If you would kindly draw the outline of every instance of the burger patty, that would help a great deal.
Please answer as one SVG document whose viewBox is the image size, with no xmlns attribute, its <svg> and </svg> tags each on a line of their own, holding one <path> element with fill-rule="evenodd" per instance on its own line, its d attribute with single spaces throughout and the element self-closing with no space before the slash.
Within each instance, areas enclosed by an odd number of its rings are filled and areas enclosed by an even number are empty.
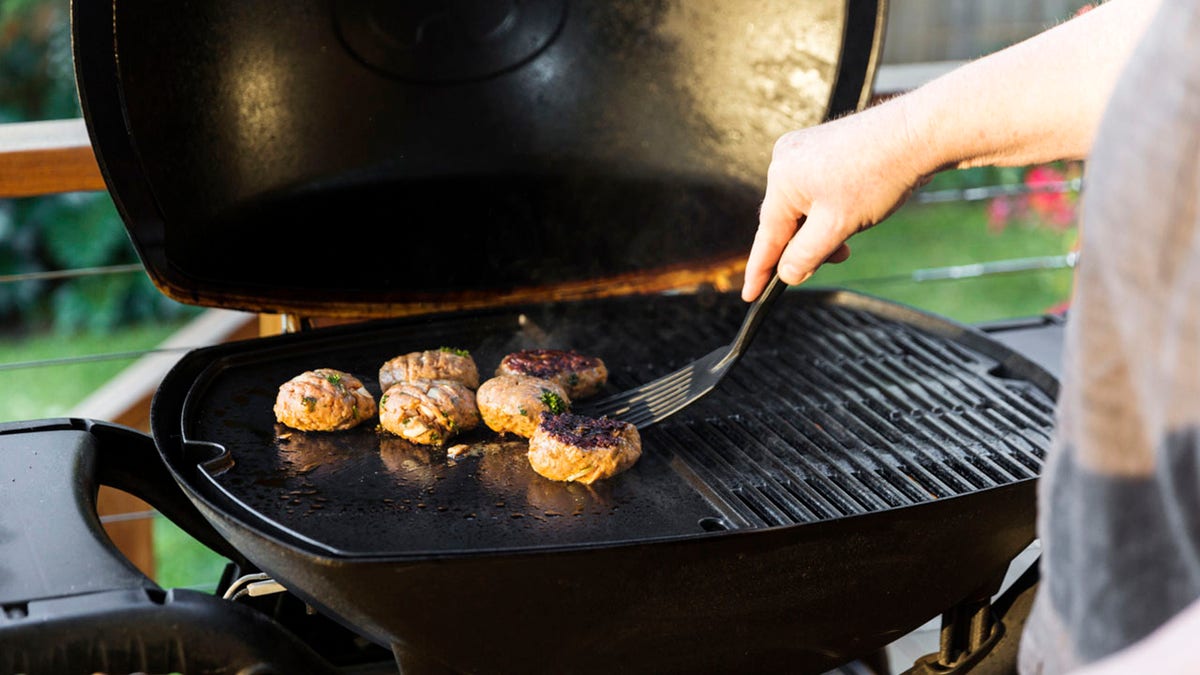
<svg viewBox="0 0 1200 675">
<path fill-rule="evenodd" d="M 511 353 L 504 357 L 496 371 L 496 375 L 523 375 L 552 381 L 557 383 L 564 388 L 571 399 L 576 400 L 594 395 L 602 389 L 607 380 L 608 372 L 602 360 L 596 357 L 587 356 L 571 351 L 544 349 L 535 349 Z"/>
<path fill-rule="evenodd" d="M 476 394 L 479 411 L 485 424 L 496 432 L 509 432 L 528 438 L 533 434 L 542 413 L 562 413 L 570 406 L 570 398 L 563 387 L 552 381 L 521 375 L 501 375 L 483 383 Z"/>
<path fill-rule="evenodd" d="M 380 424 L 386 430 L 414 443 L 425 445 L 441 445 L 457 434 L 477 427 L 480 421 L 475 394 L 460 382 L 449 380 L 417 380 L 395 384 L 388 388 L 380 399 Z"/>
<path fill-rule="evenodd" d="M 359 379 L 347 373 L 333 369 L 323 368 L 302 373 L 280 386 L 274 406 L 274 412 L 278 422 L 291 428 L 303 431 L 328 431 L 349 429 L 374 416 L 376 411 L 375 401 Z"/>
<path fill-rule="evenodd" d="M 466 351 L 447 348 L 414 352 L 395 357 L 382 365 L 379 375 L 380 391 L 385 391 L 396 383 L 420 380 L 449 380 L 456 381 L 473 390 L 479 387 L 479 376 L 478 369 L 472 357 Z"/>
<path fill-rule="evenodd" d="M 560 415 L 543 415 L 529 442 L 528 458 L 533 469 L 542 476 L 556 481 L 571 481 L 589 484 L 597 480 L 611 477 L 631 467 L 641 456 L 641 442 L 639 433 L 634 425 L 608 418 L 591 418 L 567 413 Z"/>
</svg>

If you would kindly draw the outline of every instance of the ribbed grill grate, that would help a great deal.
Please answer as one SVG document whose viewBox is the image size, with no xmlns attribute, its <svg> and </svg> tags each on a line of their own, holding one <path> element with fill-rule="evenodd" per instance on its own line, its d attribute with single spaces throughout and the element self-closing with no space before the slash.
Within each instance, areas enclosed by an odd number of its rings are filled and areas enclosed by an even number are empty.
<svg viewBox="0 0 1200 675">
<path fill-rule="evenodd" d="M 897 507 L 973 492 L 1037 476 L 1052 427 L 1053 399 L 1029 383 L 998 377 L 998 364 L 956 343 L 906 324 L 852 308 L 811 306 L 773 326 L 718 391 L 698 405 L 704 410 L 647 430 L 647 443 L 670 448 L 735 511 L 742 527 L 811 522 Z M 695 344 L 672 344 L 676 353 L 701 353 L 718 338 L 704 330 L 690 334 Z M 649 378 L 653 373 L 624 373 L 633 380 Z"/>
</svg>

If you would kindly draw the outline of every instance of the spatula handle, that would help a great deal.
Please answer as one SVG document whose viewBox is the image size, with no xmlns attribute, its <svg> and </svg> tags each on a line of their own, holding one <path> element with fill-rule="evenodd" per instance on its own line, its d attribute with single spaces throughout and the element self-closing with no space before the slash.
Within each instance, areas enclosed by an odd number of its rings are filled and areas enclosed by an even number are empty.
<svg viewBox="0 0 1200 675">
<path fill-rule="evenodd" d="M 759 325 L 767 315 L 770 308 L 782 293 L 786 290 L 787 286 L 775 273 L 760 296 L 750 307 L 737 334 L 731 344 L 730 356 L 735 359 L 739 357 L 749 345 L 757 331 Z"/>
</svg>

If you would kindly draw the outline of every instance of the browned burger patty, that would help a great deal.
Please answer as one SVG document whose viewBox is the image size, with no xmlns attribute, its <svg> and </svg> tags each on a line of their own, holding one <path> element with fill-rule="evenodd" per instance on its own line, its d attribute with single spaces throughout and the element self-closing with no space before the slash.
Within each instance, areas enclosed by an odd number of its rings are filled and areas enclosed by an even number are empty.
<svg viewBox="0 0 1200 675">
<path fill-rule="evenodd" d="M 579 354 L 573 351 L 542 349 L 535 349 L 511 353 L 504 357 L 496 371 L 496 375 L 524 375 L 556 382 L 564 388 L 571 399 L 575 400 L 594 395 L 602 389 L 607 380 L 608 372 L 604 363 L 598 358 Z"/>
<path fill-rule="evenodd" d="M 450 380 L 458 382 L 473 390 L 479 387 L 479 376 L 478 369 L 472 357 L 464 350 L 442 349 L 414 352 L 395 357 L 382 365 L 379 375 L 380 391 L 385 391 L 396 383 L 420 380 Z"/>
<path fill-rule="evenodd" d="M 543 416 L 529 443 L 528 457 L 532 468 L 541 475 L 552 480 L 577 482 L 589 484 L 597 480 L 611 477 L 631 467 L 641 456 L 640 435 L 634 425 L 608 418 L 592 418 L 569 414 Z"/>
<path fill-rule="evenodd" d="M 347 373 L 332 369 L 322 368 L 300 374 L 280 386 L 274 408 L 277 421 L 291 428 L 303 431 L 328 431 L 349 429 L 374 416 L 376 411 L 375 401 L 359 379 Z"/>
<path fill-rule="evenodd" d="M 543 412 L 559 413 L 564 411 L 570 406 L 570 399 L 563 387 L 551 381 L 520 375 L 502 375 L 484 382 L 477 392 L 477 402 L 482 419 L 487 426 L 497 432 L 510 432 L 527 438 L 532 435 Z"/>
<path fill-rule="evenodd" d="M 380 400 L 380 424 L 386 430 L 414 443 L 425 445 L 441 445 L 456 434 L 477 427 L 480 421 L 474 393 L 461 383 L 449 380 L 416 380 L 392 385 L 384 393 Z"/>
</svg>

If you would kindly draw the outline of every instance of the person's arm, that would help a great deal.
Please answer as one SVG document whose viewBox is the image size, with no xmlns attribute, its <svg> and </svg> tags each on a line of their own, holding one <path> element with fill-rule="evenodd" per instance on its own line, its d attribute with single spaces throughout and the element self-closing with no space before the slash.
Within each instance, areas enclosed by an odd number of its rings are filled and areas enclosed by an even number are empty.
<svg viewBox="0 0 1200 675">
<path fill-rule="evenodd" d="M 1086 156 L 1116 77 L 1159 3 L 1154 0 L 1113 0 L 1096 9 L 1013 46 L 963 66 L 907 94 L 857 114 L 782 136 L 775 146 L 757 232 L 747 265 L 743 298 L 750 301 L 760 293 L 776 267 L 786 284 L 802 283 L 825 261 L 842 261 L 850 254 L 844 243 L 853 234 L 873 226 L 891 214 L 927 176 L 945 169 L 987 165 L 1019 165 Z"/>
<path fill-rule="evenodd" d="M 1084 668 L 1074 671 L 1070 675 L 1127 675 L 1131 673 L 1153 673 L 1157 675 L 1194 675 L 1200 666 L 1196 652 L 1196 642 L 1200 632 L 1200 600 L 1196 600 L 1153 633 L 1131 646 L 1113 655 Z"/>
</svg>

